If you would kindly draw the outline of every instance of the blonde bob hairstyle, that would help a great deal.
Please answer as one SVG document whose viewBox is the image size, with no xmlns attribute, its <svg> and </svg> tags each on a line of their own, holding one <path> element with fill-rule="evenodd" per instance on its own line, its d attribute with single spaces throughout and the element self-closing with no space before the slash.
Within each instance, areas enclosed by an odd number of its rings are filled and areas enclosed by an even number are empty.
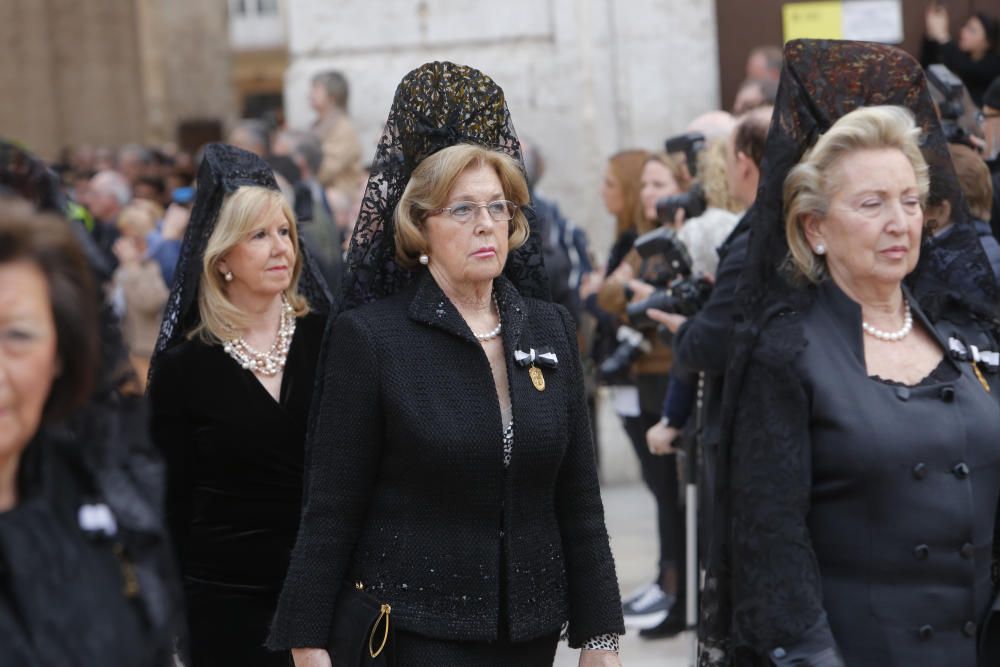
<svg viewBox="0 0 1000 667">
<path fill-rule="evenodd" d="M 805 235 L 804 226 L 805 218 L 811 214 L 822 218 L 827 216 L 830 198 L 840 185 L 832 173 L 839 162 L 852 153 L 865 150 L 896 149 L 903 153 L 914 169 L 921 201 L 921 208 L 925 206 L 930 184 L 929 168 L 919 146 L 921 132 L 909 110 L 898 106 L 872 106 L 857 109 L 840 118 L 815 144 L 789 173 L 784 183 L 785 229 L 789 252 L 787 267 L 795 276 L 815 283 L 821 281 L 827 273 L 825 259 L 815 254 Z"/>
<path fill-rule="evenodd" d="M 515 250 L 527 240 L 529 232 L 528 222 L 521 208 L 529 203 L 530 198 L 527 184 L 520 165 L 515 159 L 504 153 L 473 144 L 459 144 L 442 149 L 424 159 L 413 171 L 395 211 L 394 218 L 395 224 L 394 237 L 397 261 L 406 268 L 416 268 L 420 255 L 429 251 L 423 229 L 429 211 L 449 205 L 448 198 L 457 180 L 467 169 L 483 166 L 490 167 L 496 172 L 506 199 L 515 203 L 518 208 L 508 226 L 509 251 Z"/>
<path fill-rule="evenodd" d="M 309 312 L 308 302 L 298 292 L 298 283 L 302 268 L 302 260 L 294 215 L 289 205 L 280 192 L 259 186 L 244 186 L 227 196 L 220 210 L 215 227 L 207 243 L 203 260 L 203 269 L 198 292 L 199 325 L 188 334 L 189 339 L 197 336 L 207 343 L 216 344 L 233 338 L 249 325 L 251 317 L 229 300 L 228 285 L 219 269 L 219 260 L 235 246 L 248 239 L 261 225 L 261 220 L 278 206 L 288 222 L 295 258 L 291 282 L 284 294 L 298 318 Z"/>
</svg>

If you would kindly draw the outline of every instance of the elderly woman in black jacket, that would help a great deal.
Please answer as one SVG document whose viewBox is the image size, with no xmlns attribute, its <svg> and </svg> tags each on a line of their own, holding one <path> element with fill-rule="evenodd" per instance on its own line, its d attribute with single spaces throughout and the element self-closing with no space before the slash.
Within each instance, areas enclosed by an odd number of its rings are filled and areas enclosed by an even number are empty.
<svg viewBox="0 0 1000 667">
<path fill-rule="evenodd" d="M 996 284 L 966 209 L 922 76 L 910 57 L 888 46 L 802 41 L 788 44 L 781 100 L 765 152 L 763 183 L 752 213 L 753 230 L 741 294 L 744 320 L 737 324 L 727 381 L 717 517 L 716 547 L 705 580 L 702 666 L 918 667 L 996 665 L 977 651 L 992 634 L 988 621 L 994 590 L 994 546 L 1000 479 Z M 953 234 L 932 244 L 923 242 L 926 197 L 933 183 L 956 210 Z"/>
<path fill-rule="evenodd" d="M 396 660 L 403 665 L 551 665 L 563 623 L 567 622 L 570 645 L 583 647 L 580 665 L 618 665 L 615 646 L 622 627 L 618 587 L 604 523 L 572 317 L 563 309 L 523 295 L 540 267 L 519 246 L 529 238 L 528 194 L 501 90 L 475 69 L 433 62 L 409 74 L 400 85 L 380 150 L 383 157 L 396 142 L 403 154 L 374 170 L 349 258 L 346 304 L 395 291 L 376 303 L 342 313 L 332 327 L 323 390 L 310 443 L 305 504 L 301 527 L 269 642 L 272 648 L 291 648 L 297 665 L 330 665 L 354 662 L 346 644 L 328 643 L 331 625 L 339 622 L 342 581 L 361 582 L 372 596 L 391 606 Z M 414 269 L 411 280 L 398 277 L 403 269 Z M 393 202 L 394 186 L 406 186 Z"/>
</svg>

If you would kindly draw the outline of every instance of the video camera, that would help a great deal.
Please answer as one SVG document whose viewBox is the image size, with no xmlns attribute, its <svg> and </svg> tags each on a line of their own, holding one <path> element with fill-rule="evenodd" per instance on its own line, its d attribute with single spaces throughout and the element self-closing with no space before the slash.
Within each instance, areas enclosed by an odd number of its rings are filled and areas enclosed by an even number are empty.
<svg viewBox="0 0 1000 667">
<path fill-rule="evenodd" d="M 685 221 L 701 216 L 707 208 L 707 202 L 704 191 L 700 183 L 696 183 L 686 192 L 660 198 L 656 203 L 657 220 L 660 225 L 674 226 L 677 210 L 683 210 Z"/>
<path fill-rule="evenodd" d="M 963 122 L 968 112 L 971 108 L 971 97 L 967 102 L 968 94 L 961 80 L 949 69 L 945 65 L 936 64 L 926 67 L 926 77 L 929 83 L 933 101 L 938 107 L 942 129 L 948 143 L 961 144 L 973 147 L 971 139 L 972 134 Z"/>
<path fill-rule="evenodd" d="M 639 237 L 633 246 L 642 259 L 639 276 L 658 289 L 647 298 L 626 307 L 626 315 L 630 325 L 620 327 L 617 336 L 619 344 L 615 350 L 600 366 L 599 373 L 603 381 L 610 382 L 626 376 L 632 363 L 641 354 L 649 351 L 650 347 L 641 332 L 655 330 L 660 326 L 646 315 L 646 309 L 653 308 L 689 316 L 697 312 L 709 298 L 712 287 L 711 283 L 702 276 L 692 276 L 690 257 L 684 245 L 670 228 L 660 227 Z"/>
<path fill-rule="evenodd" d="M 626 307 L 626 316 L 633 326 L 641 330 L 655 329 L 658 325 L 645 314 L 646 309 L 652 308 L 690 316 L 699 311 L 710 295 L 712 286 L 703 276 L 692 276 L 691 260 L 686 248 L 671 228 L 660 227 L 639 237 L 633 246 L 643 260 L 640 275 L 658 290 L 649 297 Z"/>
<path fill-rule="evenodd" d="M 704 134 L 697 132 L 690 132 L 668 138 L 665 142 L 665 150 L 667 154 L 678 153 L 684 153 L 688 171 L 692 178 L 697 177 L 697 158 L 699 153 L 705 148 L 706 142 Z"/>
</svg>

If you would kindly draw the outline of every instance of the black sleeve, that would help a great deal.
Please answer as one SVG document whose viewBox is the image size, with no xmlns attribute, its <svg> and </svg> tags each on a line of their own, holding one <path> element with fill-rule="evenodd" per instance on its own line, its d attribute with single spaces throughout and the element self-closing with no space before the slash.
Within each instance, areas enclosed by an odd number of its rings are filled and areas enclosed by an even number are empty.
<svg viewBox="0 0 1000 667">
<path fill-rule="evenodd" d="M 373 337 L 354 310 L 336 319 L 331 331 L 323 383 L 323 393 L 318 402 L 315 429 L 307 445 L 305 497 L 299 531 L 267 644 L 273 650 L 326 647 L 338 591 L 345 577 L 372 498 L 382 450 L 383 430 L 377 354 Z"/>
<path fill-rule="evenodd" d="M 576 343 L 575 326 L 570 315 L 560 308 L 569 348 L 568 358 L 564 360 L 571 375 L 569 386 L 573 392 L 569 413 L 569 437 L 567 450 L 556 481 L 555 504 L 565 558 L 569 592 L 569 645 L 577 649 L 587 640 L 605 634 L 625 634 L 618 583 L 605 523 L 587 404 L 585 399 L 581 365 Z"/>
<path fill-rule="evenodd" d="M 770 658 L 775 665 L 827 665 L 834 667 L 843 665 L 823 609 L 820 572 L 805 520 L 809 511 L 812 473 L 808 398 L 794 369 L 755 359 L 750 362 L 736 412 L 731 449 L 731 476 L 730 480 L 733 612 L 738 634 L 737 641 Z"/>
<path fill-rule="evenodd" d="M 745 262 L 748 249 L 749 234 L 745 232 L 733 239 L 731 247 L 719 265 L 714 288 L 708 302 L 696 315 L 686 321 L 675 334 L 673 345 L 675 363 L 692 372 L 700 371 L 720 375 L 725 372 L 731 333 L 736 312 L 736 290 Z"/>
<path fill-rule="evenodd" d="M 165 504 L 168 528 L 180 561 L 182 563 L 186 539 L 190 531 L 192 512 L 193 461 L 195 442 L 195 429 L 187 403 L 192 375 L 184 371 L 183 358 L 176 354 L 176 349 L 163 353 L 162 359 L 157 365 L 154 381 L 149 389 L 150 427 L 153 442 L 163 459 L 166 469 L 166 499 Z"/>
</svg>

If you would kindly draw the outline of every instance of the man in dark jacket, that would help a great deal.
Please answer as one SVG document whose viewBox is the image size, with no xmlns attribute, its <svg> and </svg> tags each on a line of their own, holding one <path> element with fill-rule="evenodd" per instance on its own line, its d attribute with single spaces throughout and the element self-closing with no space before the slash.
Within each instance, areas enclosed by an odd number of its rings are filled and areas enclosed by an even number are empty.
<svg viewBox="0 0 1000 667">
<path fill-rule="evenodd" d="M 730 336 L 736 311 L 735 293 L 747 256 L 750 226 L 745 215 L 719 249 L 720 261 L 711 298 L 693 318 L 651 310 L 648 314 L 673 332 L 674 370 L 663 408 L 663 418 L 647 432 L 647 442 L 654 455 L 670 452 L 691 407 L 694 387 L 674 379 L 702 372 L 703 391 L 700 440 L 706 463 L 703 478 L 702 498 L 710 500 L 713 479 L 712 466 L 720 435 L 719 416 L 721 411 L 723 376 L 726 366 Z M 750 112 L 740 120 L 727 141 L 727 178 L 731 197 L 748 208 L 754 203 L 760 176 L 760 164 L 773 107 L 761 107 Z M 651 638 L 675 635 L 684 629 L 684 619 L 674 610 L 658 627 L 640 631 L 640 635 Z M 680 585 L 678 600 L 682 600 L 684 587 Z M 684 607 L 682 603 L 674 608 L 678 611 Z"/>
</svg>

